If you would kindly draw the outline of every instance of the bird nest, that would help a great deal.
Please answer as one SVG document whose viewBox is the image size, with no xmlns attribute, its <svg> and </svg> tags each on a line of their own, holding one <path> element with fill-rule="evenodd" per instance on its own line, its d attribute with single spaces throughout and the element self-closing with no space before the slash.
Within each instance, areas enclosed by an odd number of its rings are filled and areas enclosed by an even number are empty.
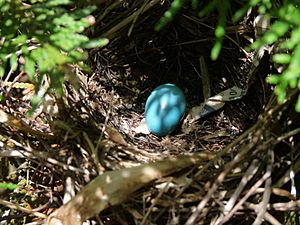
<svg viewBox="0 0 300 225">
<path fill-rule="evenodd" d="M 1 208 L 2 222 L 25 217 L 27 221 L 44 222 L 44 218 L 51 214 L 48 224 L 54 224 L 58 221 L 68 224 L 78 224 L 87 219 L 98 224 L 241 224 L 260 224 L 264 221 L 274 224 L 279 224 L 295 216 L 287 213 L 299 208 L 298 193 L 295 189 L 297 182 L 289 173 L 299 176 L 299 119 L 294 111 L 295 93 L 291 91 L 289 101 L 282 105 L 277 105 L 270 86 L 265 83 L 265 78 L 271 71 L 268 55 L 260 59 L 260 65 L 253 70 L 253 54 L 244 52 L 243 48 L 249 45 L 248 36 L 253 36 L 254 31 L 251 25 L 254 15 L 250 15 L 239 25 L 228 25 L 222 51 L 217 61 L 210 61 L 210 51 L 214 41 L 214 29 L 218 16 L 213 14 L 200 19 L 186 4 L 179 15 L 160 32 L 154 32 L 154 26 L 167 8 L 168 4 L 161 6 L 158 1 L 147 1 L 143 4 L 136 1 L 119 1 L 113 4 L 103 2 L 96 16 L 96 25 L 90 32 L 91 37 L 102 34 L 111 41 L 105 48 L 90 50 L 88 62 L 92 70 L 88 73 L 75 66 L 69 68 L 72 78 L 66 81 L 63 97 L 59 99 L 49 95 L 47 101 L 36 113 L 33 120 L 23 116 L 29 108 L 28 99 L 17 91 L 13 90 L 6 104 L 1 106 L 1 133 L 3 151 L 1 157 L 2 168 L 14 167 L 13 171 L 1 171 L 3 176 L 10 172 L 9 180 L 20 184 L 18 191 L 1 193 L 1 197 L 6 201 Z M 162 137 L 136 132 L 135 128 L 139 126 L 143 118 L 146 99 L 154 88 L 163 83 L 174 83 L 183 90 L 187 101 L 187 112 L 204 102 L 208 91 L 213 96 L 236 85 L 248 92 L 241 99 L 225 103 L 224 107 L 187 125 L 182 123 L 170 136 Z M 12 213 L 13 206 L 8 204 L 12 200 L 18 205 L 20 213 Z M 35 216 L 27 217 L 28 212 Z"/>
</svg>

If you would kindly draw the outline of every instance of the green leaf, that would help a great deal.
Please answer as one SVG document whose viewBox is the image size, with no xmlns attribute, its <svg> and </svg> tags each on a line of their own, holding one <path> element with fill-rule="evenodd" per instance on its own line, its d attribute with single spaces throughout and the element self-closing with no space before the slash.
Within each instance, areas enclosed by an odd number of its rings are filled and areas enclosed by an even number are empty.
<svg viewBox="0 0 300 225">
<path fill-rule="evenodd" d="M 272 84 L 276 84 L 280 82 L 280 76 L 278 75 L 272 75 L 268 77 L 266 78 L 268 79 L 266 79 L 268 83 Z"/>
<path fill-rule="evenodd" d="M 212 0 L 214 1 L 210 1 L 199 13 L 199 17 L 202 17 L 206 15 L 215 9 L 217 2 L 216 0 Z"/>
<path fill-rule="evenodd" d="M 215 43 L 211 51 L 211 58 L 212 60 L 216 60 L 218 57 L 221 51 L 222 45 L 221 41 L 219 41 Z"/>
<path fill-rule="evenodd" d="M 296 79 L 300 77 L 300 59 L 299 61 L 300 55 L 300 44 L 298 44 L 294 50 L 294 54 L 293 55 L 289 66 L 288 69 L 289 70 L 290 70 L 292 74 L 293 72 L 293 79 Z"/>
<path fill-rule="evenodd" d="M 7 27 L 9 27 L 13 25 L 13 20 L 8 18 L 7 20 L 6 18 L 4 25 Z"/>
<path fill-rule="evenodd" d="M 270 33 L 266 33 L 263 37 L 263 42 L 266 44 L 271 44 L 277 41 L 279 37 L 278 36 L 277 34 L 273 32 L 268 32 Z"/>
<path fill-rule="evenodd" d="M 283 36 L 288 30 L 289 28 L 289 23 L 288 23 L 284 21 L 278 20 L 271 26 L 270 30 L 274 33 L 279 37 Z"/>
<path fill-rule="evenodd" d="M 280 48 L 285 49 L 291 49 L 295 48 L 295 47 L 299 42 L 300 44 L 300 27 L 296 28 L 292 30 L 290 39 L 288 39 L 279 45 Z"/>
<path fill-rule="evenodd" d="M 42 21 L 47 19 L 47 15 L 46 14 L 42 14 L 36 17 L 36 21 Z"/>
<path fill-rule="evenodd" d="M 97 38 L 99 39 L 94 39 L 89 41 L 86 43 L 84 43 L 82 47 L 85 48 L 91 48 L 102 47 L 108 44 L 109 43 L 109 39 L 105 38 Z"/>
<path fill-rule="evenodd" d="M 57 65 L 61 65 L 65 64 L 68 60 L 67 57 L 68 59 L 67 55 L 63 54 L 60 50 L 55 47 L 51 46 L 52 45 L 47 44 L 43 50 L 45 58 L 48 62 L 48 67 L 54 68 Z"/>
<path fill-rule="evenodd" d="M 66 25 L 71 26 L 73 25 L 75 21 L 69 14 L 66 13 L 64 14 L 60 17 L 55 18 L 53 21 L 54 24 L 59 25 Z"/>
<path fill-rule="evenodd" d="M 158 31 L 159 31 L 171 21 L 172 21 L 174 17 L 182 6 L 183 2 L 183 0 L 173 0 L 169 9 L 165 12 L 163 16 L 158 22 L 155 26 L 155 30 Z"/>
<path fill-rule="evenodd" d="M 247 5 L 241 8 L 236 12 L 235 13 L 233 16 L 233 19 L 232 19 L 234 23 L 238 22 L 242 16 L 244 16 L 247 12 L 250 7 L 250 6 L 248 3 Z"/>
<path fill-rule="evenodd" d="M 297 86 L 297 82 L 298 84 L 297 79 L 292 79 L 291 81 L 290 79 L 289 86 L 292 88 L 296 88 Z"/>
<path fill-rule="evenodd" d="M 75 62 L 80 60 L 84 60 L 88 58 L 86 54 L 84 52 L 80 52 L 76 50 L 73 50 L 69 52 L 69 56 L 73 59 L 72 62 Z"/>
<path fill-rule="evenodd" d="M 239 19 L 240 21 L 240 18 L 246 14 L 249 9 L 258 5 L 261 1 L 262 0 L 251 0 L 249 1 L 244 2 L 246 1 L 244 1 L 243 7 L 238 10 L 233 16 L 233 22 L 236 23 Z"/>
<path fill-rule="evenodd" d="M 37 95 L 34 95 L 31 99 L 31 104 L 33 108 L 35 108 L 41 103 L 42 99 L 42 97 Z"/>
<path fill-rule="evenodd" d="M 67 0 L 50 0 L 47 2 L 47 6 L 51 7 L 56 6 L 63 5 L 67 5 L 71 3 L 73 1 Z"/>
<path fill-rule="evenodd" d="M 297 79 L 298 75 L 296 72 L 296 71 L 291 70 L 290 66 L 289 68 L 284 71 L 282 75 L 282 81 L 285 81 L 289 83 L 293 80 Z"/>
<path fill-rule="evenodd" d="M 0 188 L 3 189 L 14 190 L 18 188 L 18 185 L 11 183 L 0 183 Z"/>
<path fill-rule="evenodd" d="M 52 41 L 54 45 L 66 51 L 70 51 L 75 48 L 86 42 L 88 42 L 89 39 L 86 36 L 74 33 L 60 32 L 61 33 L 57 33 L 51 36 L 50 35 L 50 40 Z"/>
<path fill-rule="evenodd" d="M 263 5 L 268 9 L 271 9 L 272 8 L 272 4 L 273 4 L 271 0 L 262 0 Z"/>
<path fill-rule="evenodd" d="M 289 28 L 289 24 L 286 22 L 277 20 L 272 26 L 271 26 L 269 31 L 262 37 L 261 44 L 271 44 L 275 42 L 287 32 Z"/>
<path fill-rule="evenodd" d="M 285 22 L 286 21 L 277 20 L 270 28 L 268 32 L 266 32 L 262 38 L 254 42 L 251 46 L 252 49 L 257 49 L 264 45 L 268 44 L 272 44 L 278 40 L 279 40 L 279 38 L 286 34 L 290 27 L 289 23 Z"/>
<path fill-rule="evenodd" d="M 29 78 L 29 80 L 33 81 L 34 80 L 35 70 L 35 62 L 31 57 L 27 56 L 26 58 L 25 56 L 25 71 Z"/>
<path fill-rule="evenodd" d="M 218 25 L 215 30 L 215 35 L 218 39 L 219 38 L 223 37 L 225 33 L 225 29 L 224 26 L 220 25 Z"/>
<path fill-rule="evenodd" d="M 279 10 L 278 14 L 280 19 L 283 20 L 284 20 L 291 24 L 298 25 L 299 25 L 300 17 L 300 12 L 299 8 L 293 3 L 291 2 L 287 4 L 286 4 L 282 7 Z"/>
<path fill-rule="evenodd" d="M 282 84 L 278 84 L 275 88 L 275 90 L 274 90 L 277 95 L 277 99 L 280 104 L 284 102 L 286 98 L 286 86 Z"/>
<path fill-rule="evenodd" d="M 195 9 L 196 9 L 198 4 L 198 0 L 191 0 L 192 2 L 192 8 Z"/>
<path fill-rule="evenodd" d="M 0 68 L 0 77 L 1 79 L 4 75 L 5 71 L 4 66 L 1 65 Z"/>
<path fill-rule="evenodd" d="M 9 3 L 5 3 L 7 4 L 3 3 L 0 8 L 0 10 L 2 13 L 6 12 L 10 10 L 10 6 Z"/>
<path fill-rule="evenodd" d="M 272 58 L 272 61 L 279 64 L 286 64 L 290 63 L 292 56 L 290 54 L 286 54 L 282 53 L 281 54 L 277 53 L 279 54 L 275 54 Z"/>
<path fill-rule="evenodd" d="M 41 72 L 42 74 L 47 72 L 48 70 L 48 60 L 49 60 L 45 53 L 45 51 L 41 48 L 39 48 L 34 51 L 33 51 L 31 55 L 36 62 L 37 62 L 40 74 Z"/>
<path fill-rule="evenodd" d="M 296 112 L 300 113 L 300 96 L 299 94 L 295 107 Z"/>
<path fill-rule="evenodd" d="M 18 65 L 17 56 L 15 53 L 13 53 L 10 58 L 10 64 L 11 70 L 15 71 Z"/>
<path fill-rule="evenodd" d="M 14 40 L 13 38 L 12 45 L 21 45 L 25 43 L 26 43 L 26 42 L 28 39 L 27 35 L 21 35 L 17 36 Z"/>
</svg>

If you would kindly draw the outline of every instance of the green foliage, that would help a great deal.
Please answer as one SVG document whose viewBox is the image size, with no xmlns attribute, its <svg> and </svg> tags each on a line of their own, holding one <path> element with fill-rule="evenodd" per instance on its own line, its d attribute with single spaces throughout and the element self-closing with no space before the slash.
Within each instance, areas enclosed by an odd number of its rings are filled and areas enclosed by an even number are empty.
<svg viewBox="0 0 300 225">
<path fill-rule="evenodd" d="M 272 9 L 269 11 L 264 12 L 271 15 L 277 19 L 271 26 L 269 30 L 266 32 L 262 38 L 253 43 L 252 48 L 257 49 L 264 45 L 278 43 L 278 53 L 274 54 L 272 58 L 273 62 L 286 66 L 285 67 L 281 74 L 275 74 L 269 77 L 267 80 L 270 83 L 276 85 L 275 89 L 275 93 L 277 94 L 279 103 L 284 102 L 287 98 L 287 93 L 290 88 L 300 88 L 300 18 L 300 10 L 298 5 L 293 1 L 283 1 L 283 5 L 278 9 Z M 297 112 L 300 112 L 300 94 L 295 108 Z"/>
<path fill-rule="evenodd" d="M 25 4 L 20 0 L 0 0 L 0 76 L 6 76 L 5 71 L 6 65 L 9 65 L 10 69 L 15 71 L 19 68 L 27 73 L 31 81 L 40 84 L 45 74 L 50 77 L 51 84 L 50 88 L 55 90 L 56 94 L 61 94 L 64 80 L 64 74 L 62 71 L 63 66 L 68 63 L 76 63 L 87 58 L 81 48 L 87 48 L 100 47 L 107 44 L 107 40 L 102 38 L 91 40 L 82 32 L 88 27 L 91 26 L 93 22 L 90 15 L 95 8 L 89 7 L 74 10 L 70 4 L 74 1 L 68 0 L 30 0 Z M 33 99 L 32 104 L 34 109 L 44 96 L 38 96 L 39 90 L 37 87 L 36 95 Z M 24 60 L 21 64 L 19 59 L 21 56 Z"/>
<path fill-rule="evenodd" d="M 228 0 L 223 0 L 222 2 L 218 1 L 219 3 L 219 7 L 218 5 L 219 11 L 219 15 L 220 13 L 219 20 L 217 26 L 215 30 L 215 34 L 216 40 L 211 52 L 211 56 L 212 60 L 216 60 L 218 57 L 221 51 L 222 43 L 225 33 L 226 22 L 227 22 L 226 18 L 230 5 L 230 1 Z"/>
<path fill-rule="evenodd" d="M 14 190 L 18 188 L 18 185 L 11 183 L 0 183 L 0 189 L 3 189 Z"/>
<path fill-rule="evenodd" d="M 199 0 L 191 0 L 193 9 L 197 9 L 195 8 L 197 7 L 198 3 Z"/>
<path fill-rule="evenodd" d="M 235 13 L 233 16 L 233 22 L 238 22 L 239 18 L 240 20 L 242 16 L 244 16 L 249 9 L 252 8 L 257 7 L 255 6 L 259 5 L 258 12 L 261 14 L 265 14 L 269 9 L 270 11 L 273 5 L 271 0 L 247 0 L 249 1 L 245 1 L 243 7 L 236 12 Z"/>
<path fill-rule="evenodd" d="M 156 25 L 155 28 L 156 31 L 158 31 L 162 29 L 165 26 L 171 21 L 172 21 L 174 17 L 180 9 L 181 8 L 184 1 L 182 0 L 174 0 L 171 5 L 169 9 L 165 12 L 163 16 Z"/>
<path fill-rule="evenodd" d="M 221 51 L 222 46 L 222 42 L 225 34 L 225 30 L 227 19 L 227 15 L 230 8 L 230 0 L 222 0 L 224 1 L 217 0 L 213 0 L 208 3 L 199 13 L 199 17 L 202 17 L 208 14 L 213 11 L 213 10 L 218 9 L 219 16 L 219 20 L 215 30 L 215 39 L 216 37 L 215 43 L 211 51 L 211 56 L 212 60 L 216 60 L 218 57 Z"/>
</svg>

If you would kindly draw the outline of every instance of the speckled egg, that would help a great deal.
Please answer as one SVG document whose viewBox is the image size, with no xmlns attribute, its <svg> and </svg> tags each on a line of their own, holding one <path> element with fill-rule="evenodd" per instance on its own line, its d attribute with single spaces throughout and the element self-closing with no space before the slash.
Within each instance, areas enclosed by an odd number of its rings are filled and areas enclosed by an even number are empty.
<svg viewBox="0 0 300 225">
<path fill-rule="evenodd" d="M 148 98 L 146 102 L 145 111 L 146 119 L 146 123 L 148 128 L 150 132 L 158 136 L 165 136 L 173 131 L 177 127 L 181 120 L 185 112 L 186 108 L 186 100 L 182 90 L 173 84 L 163 84 L 154 89 Z"/>
</svg>

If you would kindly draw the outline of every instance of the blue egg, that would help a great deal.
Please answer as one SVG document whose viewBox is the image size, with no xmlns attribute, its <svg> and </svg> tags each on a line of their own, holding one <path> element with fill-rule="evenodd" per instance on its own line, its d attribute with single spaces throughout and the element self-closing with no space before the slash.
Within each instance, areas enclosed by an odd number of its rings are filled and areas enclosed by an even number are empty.
<svg viewBox="0 0 300 225">
<path fill-rule="evenodd" d="M 185 112 L 186 108 L 186 100 L 182 90 L 173 84 L 163 84 L 154 89 L 148 98 L 145 105 L 146 123 L 148 128 L 150 132 L 158 136 L 165 136 L 173 131 L 177 127 L 181 120 Z"/>
</svg>

